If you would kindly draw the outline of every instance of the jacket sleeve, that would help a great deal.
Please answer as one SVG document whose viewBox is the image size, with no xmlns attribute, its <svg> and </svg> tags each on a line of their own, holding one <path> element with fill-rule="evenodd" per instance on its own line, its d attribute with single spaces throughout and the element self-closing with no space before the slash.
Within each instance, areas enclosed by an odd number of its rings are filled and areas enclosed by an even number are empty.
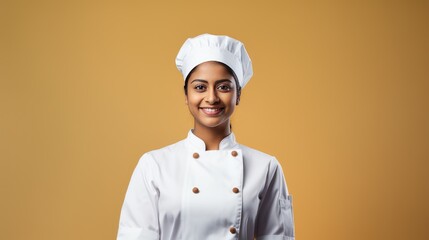
<svg viewBox="0 0 429 240">
<path fill-rule="evenodd" d="M 155 185 L 153 176 L 157 165 L 149 154 L 145 154 L 140 159 L 133 173 L 126 193 L 124 202 L 121 211 L 117 240 L 159 240 L 158 202 L 159 192 Z"/>
<path fill-rule="evenodd" d="M 287 186 L 282 169 L 276 158 L 273 158 L 269 167 L 268 179 L 261 201 L 258 212 L 258 216 L 256 220 L 255 233 L 256 240 L 294 240 L 295 238 L 294 222 L 292 204 L 292 197 L 288 192 Z"/>
</svg>

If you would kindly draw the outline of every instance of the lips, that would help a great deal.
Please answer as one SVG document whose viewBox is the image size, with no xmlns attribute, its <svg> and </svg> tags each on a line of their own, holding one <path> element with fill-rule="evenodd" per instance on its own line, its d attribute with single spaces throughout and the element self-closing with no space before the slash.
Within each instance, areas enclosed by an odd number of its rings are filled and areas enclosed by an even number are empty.
<svg viewBox="0 0 429 240">
<path fill-rule="evenodd" d="M 199 109 L 201 110 L 206 114 L 210 116 L 213 116 L 218 115 L 223 112 L 224 108 L 214 108 L 212 107 L 208 108 L 204 107 Z"/>
</svg>

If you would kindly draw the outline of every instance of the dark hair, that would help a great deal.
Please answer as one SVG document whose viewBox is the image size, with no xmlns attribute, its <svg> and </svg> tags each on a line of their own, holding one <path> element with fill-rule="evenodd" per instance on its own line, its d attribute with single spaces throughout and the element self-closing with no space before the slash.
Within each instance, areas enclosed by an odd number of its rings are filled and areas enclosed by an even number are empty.
<svg viewBox="0 0 429 240">
<path fill-rule="evenodd" d="M 241 87 L 238 81 L 238 79 L 234 71 L 227 65 L 221 62 L 215 61 L 215 62 L 220 64 L 223 65 L 228 72 L 228 73 L 232 75 L 234 79 L 236 84 L 237 94 L 237 101 L 240 97 L 241 93 Z M 198 65 L 192 69 L 187 76 L 185 80 L 184 89 L 185 94 L 186 96 L 188 92 L 187 90 L 188 82 L 189 78 L 194 71 L 199 65 Z"/>
</svg>

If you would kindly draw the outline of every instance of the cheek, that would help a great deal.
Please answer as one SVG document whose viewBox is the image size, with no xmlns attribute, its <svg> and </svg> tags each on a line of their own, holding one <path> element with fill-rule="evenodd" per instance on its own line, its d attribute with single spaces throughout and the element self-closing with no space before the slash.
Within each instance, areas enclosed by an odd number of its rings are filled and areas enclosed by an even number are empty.
<svg viewBox="0 0 429 240">
<path fill-rule="evenodd" d="M 231 106 L 235 106 L 236 104 L 237 97 L 236 94 L 232 94 L 230 95 L 229 95 L 224 98 L 224 102 Z"/>
<path fill-rule="evenodd" d="M 188 105 L 190 108 L 198 106 L 200 102 L 200 99 L 196 96 L 192 95 L 188 95 L 186 99 L 186 101 Z"/>
</svg>

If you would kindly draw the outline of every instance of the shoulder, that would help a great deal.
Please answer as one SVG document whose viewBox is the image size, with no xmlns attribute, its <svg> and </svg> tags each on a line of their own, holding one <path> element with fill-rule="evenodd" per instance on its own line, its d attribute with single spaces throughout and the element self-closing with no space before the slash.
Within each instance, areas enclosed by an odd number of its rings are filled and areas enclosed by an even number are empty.
<svg viewBox="0 0 429 240">
<path fill-rule="evenodd" d="M 260 166 L 262 165 L 267 167 L 271 169 L 276 169 L 280 164 L 276 157 L 267 153 L 261 151 L 247 146 L 245 145 L 239 144 L 241 151 L 242 149 L 244 161 L 248 164 L 252 164 L 252 163 L 256 164 Z"/>
<path fill-rule="evenodd" d="M 163 147 L 146 152 L 140 157 L 139 161 L 139 165 L 159 165 L 161 159 L 166 160 L 173 158 L 178 155 L 179 152 L 184 151 L 184 140 L 181 140 L 177 142 Z"/>
<path fill-rule="evenodd" d="M 250 157 L 254 157 L 258 158 L 267 159 L 273 158 L 273 156 L 261 151 L 247 146 L 242 144 L 239 144 L 240 148 L 243 152 L 243 154 L 247 154 L 249 158 Z"/>
<path fill-rule="evenodd" d="M 174 153 L 184 148 L 184 140 L 181 140 L 177 142 L 160 148 L 149 151 L 146 153 L 145 154 L 149 155 L 155 158 L 159 157 L 157 156 L 162 156 L 166 154 L 169 154 Z"/>
</svg>

